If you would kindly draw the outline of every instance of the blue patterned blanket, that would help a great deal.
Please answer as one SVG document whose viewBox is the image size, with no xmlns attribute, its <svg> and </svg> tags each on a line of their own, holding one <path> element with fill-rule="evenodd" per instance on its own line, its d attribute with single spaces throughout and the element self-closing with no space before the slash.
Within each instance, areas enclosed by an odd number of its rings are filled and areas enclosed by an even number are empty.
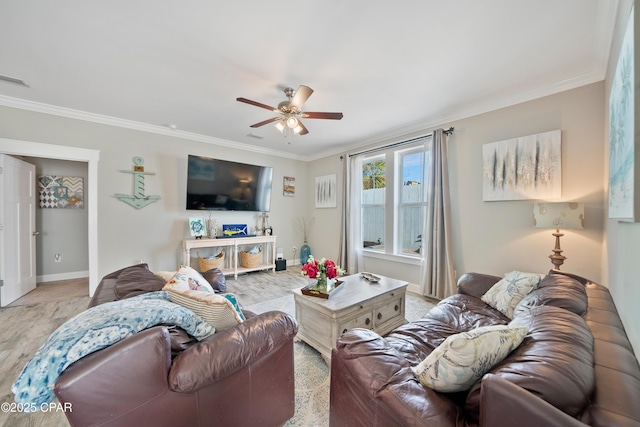
<svg viewBox="0 0 640 427">
<path fill-rule="evenodd" d="M 170 301 L 166 291 L 153 292 L 122 300 L 106 303 L 89 309 L 70 319 L 53 332 L 24 368 L 12 387 L 15 403 L 24 403 L 27 408 L 39 408 L 43 404 L 51 402 L 54 398 L 53 387 L 60 373 L 73 362 L 91 353 L 111 345 L 143 330 L 159 324 L 171 324 L 179 326 L 199 341 L 214 333 L 214 328 L 191 311 Z"/>
</svg>

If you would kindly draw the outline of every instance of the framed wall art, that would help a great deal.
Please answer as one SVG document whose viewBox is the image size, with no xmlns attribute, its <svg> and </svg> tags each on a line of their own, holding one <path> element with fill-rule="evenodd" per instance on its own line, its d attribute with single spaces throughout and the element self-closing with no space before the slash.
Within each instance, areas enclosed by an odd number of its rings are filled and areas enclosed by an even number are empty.
<svg viewBox="0 0 640 427">
<path fill-rule="evenodd" d="M 320 176 L 315 178 L 315 208 L 336 208 L 337 204 L 337 190 L 336 188 L 337 174 L 329 174 L 331 175 Z"/>
<path fill-rule="evenodd" d="M 295 178 L 286 176 L 284 177 L 283 178 L 283 194 L 284 196 L 293 197 L 295 193 Z"/>
<path fill-rule="evenodd" d="M 482 148 L 483 164 L 483 201 L 521 200 L 532 199 L 557 199 L 561 197 L 561 130 L 557 130 L 548 132 L 491 143 L 484 144 Z"/>
<path fill-rule="evenodd" d="M 632 9 L 623 40 L 613 80 L 609 102 L 609 201 L 608 218 L 632 221 L 638 220 L 638 210 L 636 204 L 640 205 L 640 195 L 636 194 L 640 185 L 637 181 L 636 162 L 637 164 L 634 142 L 634 80 L 634 28 L 633 19 L 634 13 Z"/>
<path fill-rule="evenodd" d="M 51 175 L 38 176 L 39 204 L 39 208 L 53 208 L 80 209 L 84 209 L 84 185 L 82 177 L 61 176 Z"/>
</svg>

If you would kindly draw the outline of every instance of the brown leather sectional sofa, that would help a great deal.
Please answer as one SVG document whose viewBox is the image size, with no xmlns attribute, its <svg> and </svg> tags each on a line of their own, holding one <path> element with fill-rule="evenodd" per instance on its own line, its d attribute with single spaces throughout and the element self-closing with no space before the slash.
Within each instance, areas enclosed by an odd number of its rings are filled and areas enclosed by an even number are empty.
<svg viewBox="0 0 640 427">
<path fill-rule="evenodd" d="M 608 289 L 586 279 L 552 270 L 541 282 L 540 288 L 526 297 L 527 309 L 514 314 L 513 324 L 529 326 L 529 333 L 522 344 L 491 370 L 468 391 L 455 393 L 438 393 L 424 386 L 414 377 L 410 367 L 418 364 L 450 335 L 482 326 L 508 323 L 512 320 L 479 299 L 500 277 L 472 273 L 464 275 L 458 282 L 458 293 L 442 301 L 422 319 L 399 327 L 384 338 L 367 329 L 354 329 L 342 335 L 332 353 L 331 369 L 330 426 L 401 426 L 462 427 L 592 426 L 605 427 L 640 426 L 640 369 Z"/>
<path fill-rule="evenodd" d="M 67 368 L 60 376 L 55 386 L 55 393 L 61 403 L 71 403 L 73 410 L 65 413 L 73 426 L 167 426 L 280 426 L 294 415 L 294 384 L 293 339 L 298 330 L 294 318 L 282 312 L 270 312 L 258 315 L 245 310 L 246 322 L 217 333 L 197 343 L 182 330 L 170 325 L 150 328 L 79 360 Z M 115 272 L 104 277 L 91 301 L 90 306 L 160 289 L 165 281 L 158 281 L 142 264 Z"/>
</svg>

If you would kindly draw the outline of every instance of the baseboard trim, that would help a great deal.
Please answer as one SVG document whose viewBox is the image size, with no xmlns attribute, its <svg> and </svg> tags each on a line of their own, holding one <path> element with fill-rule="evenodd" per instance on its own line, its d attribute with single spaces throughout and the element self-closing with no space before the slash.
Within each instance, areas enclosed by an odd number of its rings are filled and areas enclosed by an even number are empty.
<svg viewBox="0 0 640 427">
<path fill-rule="evenodd" d="M 422 295 L 420 291 L 420 289 L 419 285 L 415 284 L 409 283 L 407 287 L 407 292 L 411 292 L 420 295 Z"/>
<path fill-rule="evenodd" d="M 36 282 L 41 283 L 66 280 L 76 279 L 89 277 L 89 271 L 77 271 L 75 272 L 61 273 L 55 274 L 51 274 L 36 276 Z"/>
</svg>

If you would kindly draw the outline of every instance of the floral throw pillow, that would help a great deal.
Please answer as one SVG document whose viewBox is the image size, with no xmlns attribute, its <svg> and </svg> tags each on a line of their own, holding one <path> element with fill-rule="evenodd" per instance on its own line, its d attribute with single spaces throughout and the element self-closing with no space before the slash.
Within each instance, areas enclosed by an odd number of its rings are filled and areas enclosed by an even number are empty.
<svg viewBox="0 0 640 427">
<path fill-rule="evenodd" d="M 414 374 L 422 384 L 436 391 L 443 392 L 455 392 L 468 390 L 487 372 L 494 366 L 500 362 L 512 351 L 520 345 L 528 331 L 527 327 L 510 327 L 506 325 L 492 325 L 457 334 L 450 336 L 417 366 L 411 368 Z"/>
<path fill-rule="evenodd" d="M 211 286 L 201 274 L 190 266 L 181 265 L 179 269 L 171 279 L 166 284 L 163 289 L 167 291 L 171 290 L 178 291 L 182 291 L 191 290 L 208 292 L 213 293 L 214 291 Z"/>
<path fill-rule="evenodd" d="M 524 273 L 517 271 L 512 271 L 488 290 L 481 298 L 481 300 L 502 313 L 506 316 L 511 319 L 515 308 L 522 299 L 531 292 L 539 287 L 541 276 L 536 274 Z"/>
</svg>

